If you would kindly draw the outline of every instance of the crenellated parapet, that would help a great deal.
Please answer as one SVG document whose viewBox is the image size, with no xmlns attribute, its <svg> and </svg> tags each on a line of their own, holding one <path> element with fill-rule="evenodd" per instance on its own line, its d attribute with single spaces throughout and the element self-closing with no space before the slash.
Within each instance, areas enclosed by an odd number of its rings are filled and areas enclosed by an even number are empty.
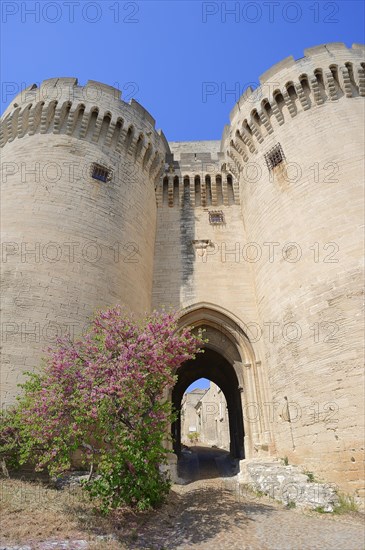
<svg viewBox="0 0 365 550">
<path fill-rule="evenodd" d="M 224 170 L 213 175 L 211 173 L 176 175 L 167 172 L 162 178 L 156 190 L 157 203 L 158 207 L 166 206 L 171 207 L 181 207 L 185 206 L 196 207 L 200 206 L 204 208 L 211 206 L 229 206 L 233 204 L 239 204 L 239 200 L 238 183 L 232 175 Z"/>
<path fill-rule="evenodd" d="M 208 141 L 204 142 L 170 142 L 171 153 L 166 156 L 165 169 L 156 190 L 157 206 L 162 207 L 174 207 L 178 208 L 189 207 L 229 206 L 235 204 L 239 204 L 239 192 L 238 181 L 233 174 L 225 169 L 226 161 L 224 153 L 219 152 L 219 141 Z"/>
<path fill-rule="evenodd" d="M 0 124 L 0 146 L 4 147 L 12 141 L 37 134 L 55 134 L 68 136 L 93 143 L 102 150 L 126 154 L 147 173 L 152 180 L 156 181 L 162 172 L 168 145 L 163 133 L 155 130 L 155 120 L 138 102 L 132 99 L 129 103 L 122 101 L 119 89 L 94 81 L 88 81 L 85 86 L 79 86 L 76 78 L 55 78 L 44 81 L 39 87 L 33 84 L 19 94 L 13 101 L 3 115 Z"/>
<path fill-rule="evenodd" d="M 221 150 L 227 157 L 227 168 L 238 180 L 246 162 L 257 153 L 260 147 L 275 130 L 309 110 L 320 108 L 326 104 L 350 99 L 357 101 L 365 96 L 365 46 L 356 43 L 349 49 L 342 43 L 330 43 L 304 50 L 305 56 L 295 61 L 291 55 L 275 65 L 260 77 L 260 86 L 254 90 L 248 88 L 234 107 L 230 115 L 230 125 L 225 128 L 222 138 Z"/>
</svg>

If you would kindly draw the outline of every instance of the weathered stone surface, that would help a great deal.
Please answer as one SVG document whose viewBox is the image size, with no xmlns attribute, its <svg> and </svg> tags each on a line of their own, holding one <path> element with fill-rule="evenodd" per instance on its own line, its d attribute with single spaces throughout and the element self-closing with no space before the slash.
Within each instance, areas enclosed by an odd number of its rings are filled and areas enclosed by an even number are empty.
<svg viewBox="0 0 365 550">
<path fill-rule="evenodd" d="M 238 476 L 239 483 L 249 487 L 253 490 L 269 496 L 273 499 L 289 504 L 293 503 L 297 506 L 315 509 L 320 507 L 324 508 L 326 512 L 332 512 L 336 504 L 338 504 L 338 497 L 334 488 L 327 484 L 321 483 L 315 480 L 311 481 L 308 475 L 301 472 L 298 467 L 289 465 L 285 466 L 277 462 L 270 462 L 264 463 L 256 461 L 243 461 L 241 464 L 240 473 Z"/>
<path fill-rule="evenodd" d="M 2 407 L 13 403 L 24 371 L 37 367 L 44 348 L 62 334 L 80 335 L 95 310 L 122 302 L 138 314 L 166 305 L 180 311 L 182 323 L 206 328 L 210 346 L 234 367 L 243 408 L 245 458 L 288 457 L 290 464 L 298 464 L 346 492 L 363 497 L 364 409 L 362 286 L 365 73 L 363 47 L 331 43 L 306 50 L 304 57 L 296 61 L 289 57 L 265 73 L 260 88 L 244 94 L 234 109 L 220 145 L 217 141 L 170 143 L 154 128 L 154 120 L 138 103 L 122 103 L 118 89 L 91 81 L 81 88 L 73 78 L 50 79 L 21 93 L 3 114 L 0 137 L 2 149 Z M 111 181 L 95 180 L 90 171 L 94 162 L 112 171 Z M 270 168 L 270 156 L 279 143 L 283 155 L 278 165 Z"/>
</svg>

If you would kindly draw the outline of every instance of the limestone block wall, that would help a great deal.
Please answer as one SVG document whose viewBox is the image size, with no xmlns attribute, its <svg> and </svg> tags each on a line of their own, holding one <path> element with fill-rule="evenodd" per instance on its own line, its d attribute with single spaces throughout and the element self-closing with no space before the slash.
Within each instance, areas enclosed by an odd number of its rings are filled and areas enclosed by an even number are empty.
<svg viewBox="0 0 365 550">
<path fill-rule="evenodd" d="M 164 306 L 182 312 L 200 307 L 204 310 L 203 317 L 190 322 L 205 327 L 210 347 L 234 364 L 242 390 L 241 395 L 245 436 L 245 457 L 266 456 L 274 451 L 275 446 L 270 422 L 264 402 L 270 401 L 270 390 L 268 385 L 262 338 L 259 334 L 253 343 L 246 346 L 242 339 L 242 332 L 251 337 L 251 330 L 256 337 L 259 323 L 252 263 L 257 252 L 248 241 L 245 230 L 245 222 L 240 204 L 238 182 L 231 173 L 221 169 L 227 157 L 218 151 L 219 142 L 169 142 L 171 153 L 167 158 L 166 169 L 157 189 L 157 221 L 153 291 L 153 307 L 158 309 Z M 251 415 L 252 406 L 256 412 Z"/>
<path fill-rule="evenodd" d="M 239 181 L 242 212 L 248 240 L 257 243 L 265 252 L 260 260 L 252 264 L 259 313 L 265 347 L 265 356 L 273 398 L 272 413 L 278 456 L 287 456 L 291 462 L 302 464 L 348 491 L 362 491 L 363 425 L 364 413 L 362 294 L 364 143 L 364 49 L 356 44 L 350 49 L 336 43 L 305 50 L 305 56 L 297 61 L 290 56 L 261 76 L 261 88 L 241 98 L 231 114 L 231 122 L 222 139 L 222 149 L 229 158 L 228 167 Z M 269 162 L 276 163 L 272 154 L 279 143 L 284 160 L 272 168 Z"/>
<path fill-rule="evenodd" d="M 232 361 L 231 347 L 233 343 L 227 335 L 226 319 L 231 319 L 235 343 L 240 350 L 235 358 L 237 373 L 243 389 L 241 396 L 244 413 L 245 447 L 246 456 L 264 456 L 275 451 L 272 430 L 264 402 L 270 401 L 270 390 L 268 385 L 262 336 L 256 333 L 259 323 L 252 263 L 258 253 L 248 241 L 245 229 L 245 222 L 240 204 L 238 181 L 231 173 L 221 169 L 226 160 L 226 154 L 218 152 L 219 143 L 215 141 L 187 143 L 183 142 L 169 143 L 171 154 L 167 156 L 166 170 L 157 189 L 157 220 L 153 290 L 153 307 L 158 309 L 164 306 L 181 312 L 200 305 L 208 311 L 221 311 L 221 319 L 203 323 L 210 345 L 219 353 Z M 242 331 L 250 338 L 252 332 L 256 337 L 249 350 L 244 348 L 240 335 Z M 257 414 L 245 414 L 252 409 L 252 402 Z M 218 224 L 216 216 L 222 216 Z"/>
<path fill-rule="evenodd" d="M 172 155 L 170 163 L 157 189 L 157 200 L 158 204 L 153 293 L 153 305 L 158 308 L 163 305 L 180 310 L 194 304 L 205 302 L 221 307 L 234 314 L 246 323 L 257 322 L 257 315 L 251 259 L 255 251 L 247 248 L 247 240 L 239 197 L 238 183 L 232 175 L 220 169 L 225 156 L 218 153 L 219 142 L 183 142 L 169 143 Z M 221 215 L 221 222 L 215 223 L 215 215 Z"/>
<path fill-rule="evenodd" d="M 151 308 L 153 257 L 156 221 L 155 184 L 164 165 L 167 144 L 162 134 L 156 132 L 153 118 L 137 102 L 123 103 L 118 90 L 89 80 L 85 87 L 77 85 L 76 79 L 50 79 L 38 87 L 31 87 L 18 96 L 4 114 L 1 127 L 1 144 L 2 176 L 1 187 L 2 271 L 2 403 L 13 402 L 23 372 L 39 365 L 43 349 L 52 344 L 57 336 L 68 334 L 75 337 L 81 334 L 90 317 L 96 310 L 120 303 L 140 314 Z M 107 181 L 93 178 L 95 163 L 108 173 Z"/>
<path fill-rule="evenodd" d="M 124 104 L 117 89 L 91 81 L 81 87 L 74 78 L 51 79 L 22 92 L 5 111 L 0 124 L 1 167 L 2 293 L 2 405 L 13 402 L 24 371 L 37 367 L 44 349 L 62 335 L 79 336 L 95 310 L 121 302 L 138 314 L 153 308 L 170 307 L 204 325 L 196 310 L 201 306 L 212 341 L 212 348 L 233 363 L 239 381 L 244 415 L 246 458 L 262 452 L 275 453 L 301 465 L 350 492 L 361 492 L 364 416 L 362 293 L 365 67 L 363 46 L 334 43 L 308 49 L 299 61 L 288 57 L 265 73 L 257 90 L 248 90 L 235 106 L 221 141 L 167 143 L 162 133 L 156 131 L 153 117 L 135 101 Z"/>
</svg>

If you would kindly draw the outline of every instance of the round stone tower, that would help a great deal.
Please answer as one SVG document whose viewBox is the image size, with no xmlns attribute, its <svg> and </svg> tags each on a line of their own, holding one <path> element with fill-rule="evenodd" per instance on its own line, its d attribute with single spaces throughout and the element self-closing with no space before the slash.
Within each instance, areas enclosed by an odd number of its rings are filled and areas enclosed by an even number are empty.
<svg viewBox="0 0 365 550">
<path fill-rule="evenodd" d="M 155 121 L 145 109 L 133 100 L 129 103 L 122 102 L 120 90 L 90 80 L 82 88 L 74 78 L 54 78 L 30 87 L 19 94 L 4 113 L 1 126 L 2 168 L 2 276 L 3 280 L 2 321 L 3 403 L 13 400 L 23 372 L 38 365 L 44 349 L 62 335 L 78 336 L 96 310 L 118 303 L 124 304 L 139 315 L 151 308 L 153 256 L 156 222 L 155 185 L 163 168 L 168 145 L 162 133 L 155 131 Z"/>
<path fill-rule="evenodd" d="M 306 50 L 304 57 L 296 61 L 289 56 L 260 77 L 261 86 L 254 91 L 249 89 L 232 111 L 230 124 L 223 134 L 222 149 L 229 158 L 228 168 L 239 178 L 243 217 L 249 242 L 253 243 L 258 255 L 252 262 L 259 313 L 266 353 L 265 358 L 273 400 L 271 406 L 277 456 L 287 456 L 290 463 L 299 463 L 348 490 L 360 490 L 363 447 L 363 383 L 361 295 L 362 291 L 362 245 L 364 156 L 364 98 L 365 94 L 364 47 L 356 44 L 349 50 L 344 44 L 333 43 Z"/>
</svg>

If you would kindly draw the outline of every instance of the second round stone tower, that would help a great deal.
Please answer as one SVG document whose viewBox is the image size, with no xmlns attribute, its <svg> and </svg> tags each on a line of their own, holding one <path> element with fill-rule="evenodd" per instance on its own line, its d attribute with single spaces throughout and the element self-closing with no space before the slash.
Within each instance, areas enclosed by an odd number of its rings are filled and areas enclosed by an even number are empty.
<svg viewBox="0 0 365 550">
<path fill-rule="evenodd" d="M 270 406 L 277 456 L 287 457 L 291 464 L 301 463 L 327 480 L 340 484 L 345 491 L 362 491 L 363 429 L 363 385 L 360 381 L 363 371 L 363 319 L 362 315 L 363 273 L 362 261 L 363 249 L 364 114 L 365 80 L 364 47 L 355 43 L 351 49 L 340 43 L 330 43 L 305 50 L 305 56 L 296 61 L 289 56 L 262 75 L 260 87 L 243 95 L 231 114 L 231 123 L 224 133 L 222 144 L 229 161 L 228 166 L 239 181 L 241 202 L 247 238 L 256 254 L 251 261 L 261 330 L 259 337 L 265 346 L 265 361 L 272 398 Z"/>
<path fill-rule="evenodd" d="M 3 284 L 2 355 L 7 377 L 3 382 L 3 403 L 14 401 L 15 385 L 22 381 L 22 373 L 39 365 L 43 350 L 59 336 L 68 334 L 73 337 L 81 333 L 95 310 L 122 303 L 139 315 L 151 308 L 153 256 L 156 224 L 155 187 L 163 167 L 168 146 L 163 134 L 155 130 L 155 121 L 145 109 L 133 100 L 129 103 L 122 102 L 119 90 L 94 81 L 80 87 L 74 78 L 49 79 L 39 86 L 33 85 L 19 94 L 3 115 L 1 131 L 2 163 L 2 224 L 4 228 L 2 250 Z"/>
</svg>

